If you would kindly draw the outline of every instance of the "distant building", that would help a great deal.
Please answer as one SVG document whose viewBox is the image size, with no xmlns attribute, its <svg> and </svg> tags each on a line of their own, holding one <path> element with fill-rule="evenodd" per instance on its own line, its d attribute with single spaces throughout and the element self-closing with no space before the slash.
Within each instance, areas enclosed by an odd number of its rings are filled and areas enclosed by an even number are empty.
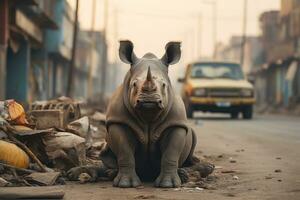
<svg viewBox="0 0 300 200">
<path fill-rule="evenodd" d="M 70 65 L 73 40 L 73 33 L 75 22 L 75 17 L 74 12 L 66 0 L 22 0 L 16 1 L 0 0 L 0 100 L 3 99 L 13 98 L 20 102 L 26 103 L 38 100 L 44 100 L 66 94 Z M 79 31 L 78 34 L 74 78 L 74 96 L 86 98 L 95 94 L 99 94 L 104 91 L 104 87 L 105 75 L 104 70 L 107 64 L 107 48 L 104 36 L 101 32 Z"/>
<path fill-rule="evenodd" d="M 13 98 L 22 102 L 27 102 L 32 100 L 35 92 L 40 93 L 41 97 L 45 97 L 42 93 L 45 89 L 43 84 L 36 86 L 35 83 L 45 80 L 43 75 L 45 75 L 44 65 L 40 65 L 41 67 L 36 67 L 40 61 L 40 56 L 42 56 L 38 50 L 43 48 L 45 40 L 44 30 L 49 29 L 57 30 L 58 26 L 54 19 L 54 8 L 57 0 L 42 0 L 44 1 L 32 0 L 16 1 L 0 0 L 0 22 L 1 54 L 1 61 L 0 65 L 1 73 L 0 98 Z"/>
<path fill-rule="evenodd" d="M 107 46 L 102 32 L 96 31 L 80 31 L 78 35 L 78 42 L 76 52 L 76 63 L 74 83 L 74 96 L 79 97 L 88 98 L 103 92 L 104 88 L 103 89 L 105 79 L 106 79 L 104 70 L 107 66 Z"/>
<path fill-rule="evenodd" d="M 252 36 L 248 36 L 246 39 L 245 47 L 244 52 L 244 63 L 242 67 L 245 74 L 248 74 L 258 66 L 262 64 L 263 60 L 262 58 L 263 48 L 260 37 Z M 233 36 L 230 40 L 228 45 L 218 44 L 216 50 L 216 57 L 219 61 L 220 60 L 235 62 L 240 63 L 241 55 L 241 50 L 242 36 Z"/>
<path fill-rule="evenodd" d="M 262 32 L 262 43 L 264 48 L 265 62 L 261 69 L 256 72 L 256 87 L 260 98 L 259 102 L 264 102 L 269 105 L 288 107 L 299 104 L 300 102 L 300 69 L 299 65 L 300 53 L 300 0 L 281 0 L 281 11 L 269 11 L 262 14 L 260 18 L 260 25 Z"/>
</svg>

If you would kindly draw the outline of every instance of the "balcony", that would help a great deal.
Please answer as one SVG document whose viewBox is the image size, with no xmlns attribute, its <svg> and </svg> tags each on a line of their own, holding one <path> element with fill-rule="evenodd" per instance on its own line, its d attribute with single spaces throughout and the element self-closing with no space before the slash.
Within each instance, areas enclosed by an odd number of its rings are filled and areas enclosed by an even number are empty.
<svg viewBox="0 0 300 200">
<path fill-rule="evenodd" d="M 30 6 L 26 5 L 18 4 L 17 8 L 21 9 L 28 17 L 42 28 L 54 29 L 58 29 L 58 25 L 56 23 L 54 19 L 54 9 L 56 1 L 57 0 L 42 0 L 44 1 L 38 0 L 32 0 L 32 4 Z"/>
</svg>

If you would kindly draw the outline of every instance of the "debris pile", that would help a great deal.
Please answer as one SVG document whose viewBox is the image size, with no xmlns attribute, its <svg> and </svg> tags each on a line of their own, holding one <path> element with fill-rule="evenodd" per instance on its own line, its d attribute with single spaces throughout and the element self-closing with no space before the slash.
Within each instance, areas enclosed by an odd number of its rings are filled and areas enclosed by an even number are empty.
<svg viewBox="0 0 300 200">
<path fill-rule="evenodd" d="M 0 101 L 0 187 L 19 186 L 47 186 L 64 184 L 64 175 L 70 168 L 85 165 L 98 161 L 100 153 L 104 146 L 104 137 L 106 133 L 105 122 L 105 115 L 99 112 L 93 113 L 89 116 L 81 116 L 81 103 L 66 97 L 61 97 L 55 100 L 35 102 L 29 106 L 27 113 L 20 104 L 13 100 Z"/>
</svg>

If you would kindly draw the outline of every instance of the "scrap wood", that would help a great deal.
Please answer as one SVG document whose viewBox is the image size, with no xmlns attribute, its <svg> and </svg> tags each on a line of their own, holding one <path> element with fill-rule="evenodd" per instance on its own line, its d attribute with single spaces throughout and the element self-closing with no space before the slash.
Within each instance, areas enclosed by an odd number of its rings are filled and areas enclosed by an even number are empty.
<svg viewBox="0 0 300 200">
<path fill-rule="evenodd" d="M 24 173 L 30 173 L 28 174 L 35 172 L 35 171 L 27 169 L 20 168 L 13 166 L 3 163 L 0 162 L 0 166 L 4 166 L 2 167 L 10 169 L 15 169 L 17 171 Z"/>
<path fill-rule="evenodd" d="M 56 181 L 60 175 L 62 173 L 58 172 L 47 172 L 45 173 L 35 172 L 31 174 L 26 176 L 25 179 L 30 182 L 34 182 L 39 184 L 40 185 L 47 186 L 54 185 Z"/>
<path fill-rule="evenodd" d="M 63 187 L 53 186 L 45 186 L 43 187 L 18 187 L 17 189 L 12 187 L 13 188 L 0 188 L 0 199 L 62 199 L 66 193 L 63 191 Z"/>
</svg>

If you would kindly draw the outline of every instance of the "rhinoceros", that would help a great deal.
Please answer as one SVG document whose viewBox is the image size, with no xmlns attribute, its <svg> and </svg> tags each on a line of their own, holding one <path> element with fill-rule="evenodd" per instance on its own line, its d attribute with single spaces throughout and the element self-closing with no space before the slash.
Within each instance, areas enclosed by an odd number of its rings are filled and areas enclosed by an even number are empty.
<svg viewBox="0 0 300 200">
<path fill-rule="evenodd" d="M 155 180 L 155 187 L 179 187 L 182 182 L 177 169 L 188 165 L 193 164 L 193 154 L 196 144 L 196 135 L 192 128 L 189 126 L 184 105 L 182 100 L 173 90 L 168 74 L 168 67 L 178 62 L 181 56 L 180 42 L 169 42 L 165 47 L 165 54 L 159 59 L 154 54 L 150 53 L 145 54 L 142 58 L 138 58 L 133 51 L 133 43 L 127 40 L 125 41 L 120 41 L 119 55 L 121 60 L 125 63 L 129 64 L 130 68 L 125 77 L 123 84 L 114 92 L 108 105 L 106 122 L 107 132 L 106 140 L 107 142 L 107 148 L 102 153 L 100 157 L 106 167 L 112 169 L 116 169 L 117 173 L 113 180 L 113 185 L 117 187 L 136 187 L 141 185 L 141 180 Z M 81 171 L 77 169 L 68 174 L 79 176 L 78 175 Z M 97 174 L 95 171 L 91 174 Z M 208 174 L 213 171 L 209 170 Z"/>
</svg>

